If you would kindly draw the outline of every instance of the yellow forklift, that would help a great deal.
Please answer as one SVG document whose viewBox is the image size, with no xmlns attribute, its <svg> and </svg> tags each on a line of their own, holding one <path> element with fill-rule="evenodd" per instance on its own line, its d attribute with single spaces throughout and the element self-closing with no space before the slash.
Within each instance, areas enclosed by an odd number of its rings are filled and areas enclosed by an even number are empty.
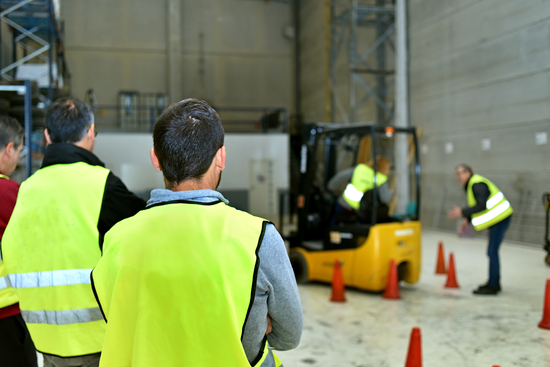
<svg viewBox="0 0 550 367">
<path fill-rule="evenodd" d="M 393 258 L 398 266 L 398 277 L 411 285 L 419 280 L 421 266 L 421 225 L 419 220 L 420 206 L 420 167 L 415 127 L 403 128 L 364 124 L 347 125 L 327 123 L 305 124 L 302 136 L 299 189 L 297 204 L 298 226 L 296 231 L 286 238 L 290 248 L 289 257 L 298 282 L 317 281 L 331 283 L 335 260 L 340 260 L 343 264 L 342 270 L 345 284 L 362 290 L 381 291 L 386 285 L 390 262 Z M 370 161 L 376 177 L 377 168 L 376 157 L 383 156 L 395 163 L 397 144 L 405 145 L 405 169 L 409 176 L 406 192 L 408 203 L 402 213 L 394 213 L 395 195 L 406 195 L 397 189 L 389 211 L 394 219 L 389 223 L 380 223 L 377 219 L 379 211 L 378 189 L 376 185 L 370 194 L 372 207 L 368 216 L 359 217 L 354 221 L 339 222 L 335 213 L 337 195 L 327 189 L 327 184 L 334 175 L 346 168 Z M 388 180 L 395 183 L 396 172 L 393 163 Z"/>
</svg>

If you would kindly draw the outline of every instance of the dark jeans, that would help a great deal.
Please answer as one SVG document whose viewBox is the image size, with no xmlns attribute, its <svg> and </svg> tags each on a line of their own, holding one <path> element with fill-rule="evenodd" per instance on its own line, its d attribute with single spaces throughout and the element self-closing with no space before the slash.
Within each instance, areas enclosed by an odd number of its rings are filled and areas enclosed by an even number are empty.
<svg viewBox="0 0 550 367">
<path fill-rule="evenodd" d="M 489 242 L 487 254 L 489 258 L 489 278 L 488 285 L 495 287 L 500 285 L 500 265 L 499 256 L 498 252 L 506 231 L 509 227 L 511 216 L 494 225 L 489 229 Z"/>
<path fill-rule="evenodd" d="M 25 323 L 20 314 L 0 319 L 0 367 L 37 367 L 37 355 L 34 344 L 29 333 Z"/>
</svg>

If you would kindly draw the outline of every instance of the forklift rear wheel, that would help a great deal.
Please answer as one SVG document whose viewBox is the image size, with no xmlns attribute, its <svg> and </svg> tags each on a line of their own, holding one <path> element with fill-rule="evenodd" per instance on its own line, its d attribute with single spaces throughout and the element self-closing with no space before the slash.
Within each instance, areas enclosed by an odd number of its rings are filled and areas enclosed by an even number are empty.
<svg viewBox="0 0 550 367">
<path fill-rule="evenodd" d="M 548 254 L 545 259 L 546 264 L 549 266 L 550 266 L 550 254 Z"/>
<path fill-rule="evenodd" d="M 294 272 L 296 279 L 297 283 L 304 283 L 308 282 L 308 265 L 306 260 L 304 256 L 299 252 L 291 252 L 289 255 L 290 262 Z"/>
</svg>

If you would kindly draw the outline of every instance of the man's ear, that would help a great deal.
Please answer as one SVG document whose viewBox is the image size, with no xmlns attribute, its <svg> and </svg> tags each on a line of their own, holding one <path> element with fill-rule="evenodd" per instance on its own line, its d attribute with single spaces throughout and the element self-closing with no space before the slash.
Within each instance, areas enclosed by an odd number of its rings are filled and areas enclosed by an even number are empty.
<svg viewBox="0 0 550 367">
<path fill-rule="evenodd" d="M 151 160 L 153 165 L 157 171 L 162 171 L 158 158 L 156 155 L 154 148 L 155 147 L 151 148 L 150 154 Z"/>
<path fill-rule="evenodd" d="M 52 144 L 52 142 L 49 134 L 48 129 L 45 129 L 44 131 L 44 135 L 48 144 Z"/>
<path fill-rule="evenodd" d="M 0 152 L 4 152 L 6 158 L 11 159 L 11 157 L 15 154 L 17 154 L 17 150 L 15 148 L 14 142 L 9 142 Z"/>
<path fill-rule="evenodd" d="M 226 153 L 225 146 L 221 146 L 223 147 L 219 148 L 216 154 L 217 165 L 219 169 L 223 171 L 225 169 Z"/>
<path fill-rule="evenodd" d="M 95 141 L 95 125 L 96 124 L 92 123 L 87 133 L 89 141 Z"/>
</svg>

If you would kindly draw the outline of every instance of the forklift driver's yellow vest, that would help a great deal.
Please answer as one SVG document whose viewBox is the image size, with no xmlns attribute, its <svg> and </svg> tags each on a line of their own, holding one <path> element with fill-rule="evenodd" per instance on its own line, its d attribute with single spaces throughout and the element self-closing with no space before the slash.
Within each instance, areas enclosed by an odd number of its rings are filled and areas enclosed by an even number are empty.
<svg viewBox="0 0 550 367">
<path fill-rule="evenodd" d="M 18 298 L 15 292 L 11 286 L 2 260 L 1 251 L 0 254 L 0 309 L 14 304 L 18 302 Z M 9 177 L 2 174 L 0 174 L 0 179 L 9 179 Z M 1 243 L 0 246 L 1 249 Z"/>
<path fill-rule="evenodd" d="M 364 193 L 374 188 L 375 187 L 374 180 L 375 177 L 373 168 L 361 163 L 355 167 L 351 181 L 347 186 L 342 195 L 344 199 L 353 209 L 358 210 L 360 207 L 360 203 Z M 379 187 L 388 180 L 387 176 L 377 171 L 376 178 L 376 187 Z"/>
<path fill-rule="evenodd" d="M 148 208 L 114 226 L 106 235 L 102 257 L 92 274 L 94 291 L 107 322 L 107 329 L 99 367 L 116 367 L 123 366 L 142 367 L 159 366 L 166 367 L 177 366 L 202 367 L 235 366 L 250 367 L 241 342 L 245 324 L 254 300 L 259 260 L 257 256 L 267 222 L 221 203 L 195 203 L 174 201 Z M 266 344 L 252 366 L 279 366 L 280 362 Z"/>
<path fill-rule="evenodd" d="M 472 186 L 476 183 L 484 183 L 488 186 L 490 194 L 486 204 L 486 209 L 480 212 L 473 214 L 471 222 L 475 229 L 478 231 L 488 228 L 510 216 L 514 212 L 508 200 L 504 196 L 502 192 L 489 180 L 479 175 L 475 174 L 469 180 L 467 188 L 467 198 L 469 207 L 475 206 L 477 202 L 473 193 Z"/>
<path fill-rule="evenodd" d="M 37 350 L 41 352 L 66 357 L 100 353 L 104 337 L 105 323 L 92 291 L 90 277 L 91 271 L 100 258 L 98 223 L 108 171 L 104 168 L 80 162 L 72 164 L 57 164 L 40 169 L 21 185 L 16 205 L 2 241 L 2 252 L 11 285 L 19 295 L 21 311 Z"/>
</svg>

